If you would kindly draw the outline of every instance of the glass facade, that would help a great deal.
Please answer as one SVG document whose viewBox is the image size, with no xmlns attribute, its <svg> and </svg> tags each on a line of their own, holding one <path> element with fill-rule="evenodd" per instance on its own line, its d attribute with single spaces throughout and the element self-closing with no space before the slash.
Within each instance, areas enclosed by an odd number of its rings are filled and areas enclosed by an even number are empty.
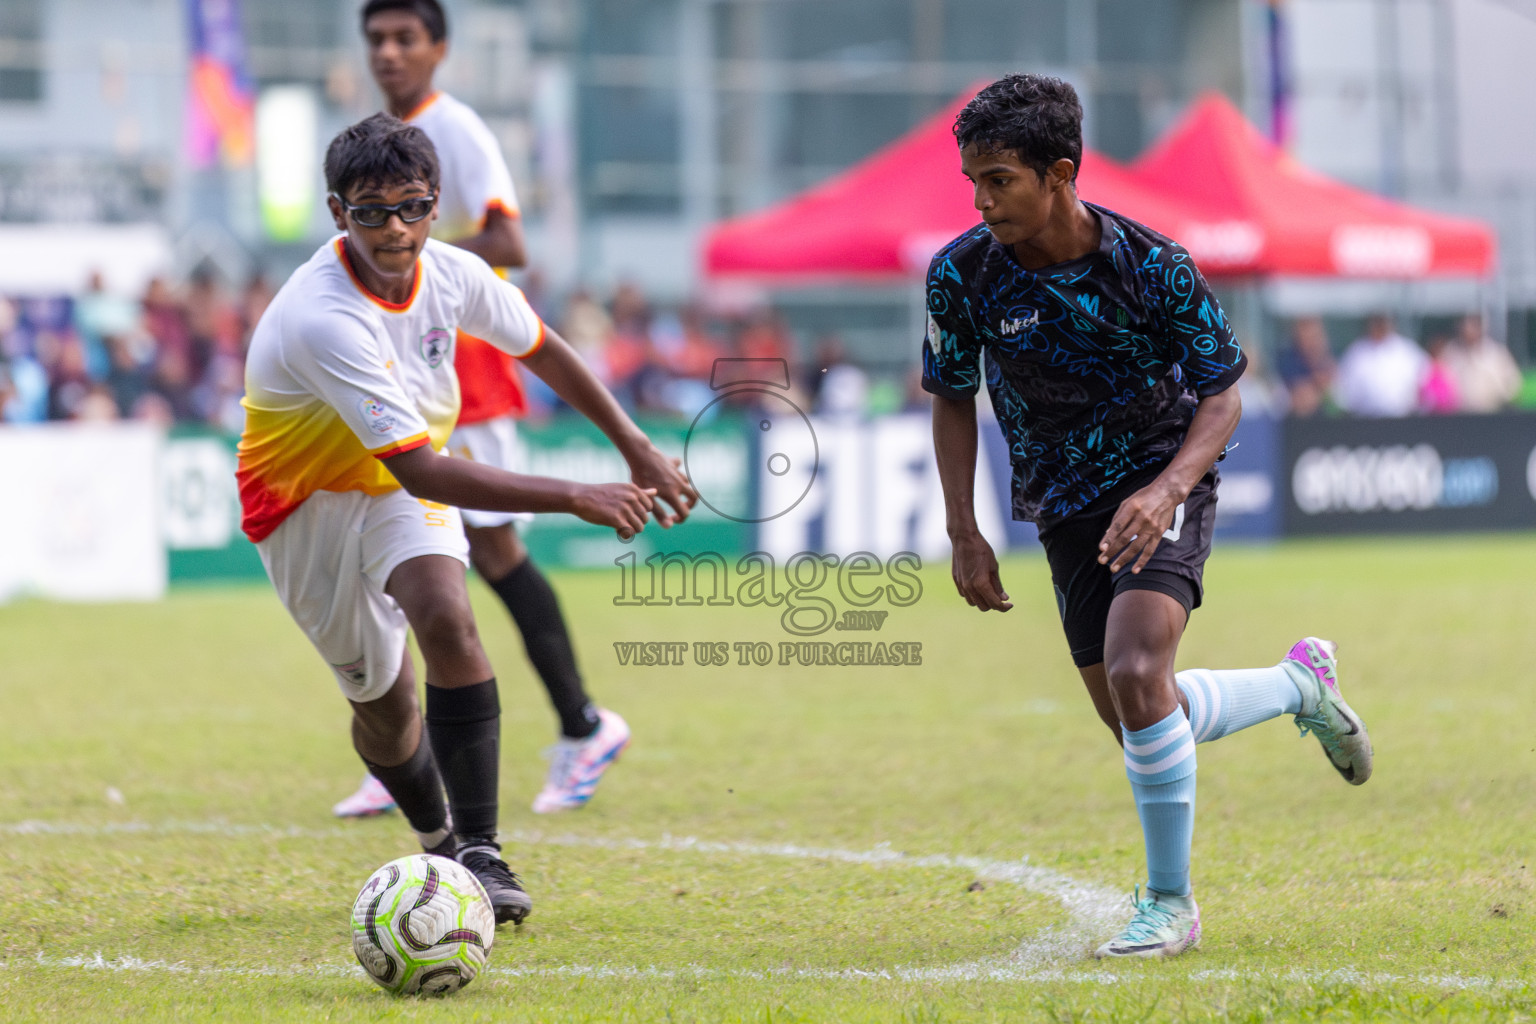
<svg viewBox="0 0 1536 1024">
<path fill-rule="evenodd" d="M 41 45 L 42 37 L 42 0 L 5 0 L 0 5 L 0 40 L 6 44 L 4 56 L 0 60 L 0 103 L 18 103 L 36 102 L 42 98 L 43 74 Z"/>
<path fill-rule="evenodd" d="M 684 214 L 682 154 L 699 152 L 714 163 L 715 192 L 703 206 L 714 215 L 730 215 L 788 195 L 870 154 L 975 82 L 1022 70 L 1063 74 L 1079 86 L 1087 112 L 1088 142 L 1110 154 L 1127 158 L 1140 150 L 1166 119 L 1166 112 L 1204 85 L 1241 82 L 1237 21 L 1223 53 L 1190 53 L 1191 27 L 1215 6 L 1205 0 L 864 0 L 855 4 L 820 0 L 585 0 L 574 53 L 583 83 L 578 102 L 585 209 L 592 214 Z M 706 83 L 710 125 L 689 125 L 681 93 L 693 80 Z M 685 132 L 704 132 L 711 145 L 690 149 Z M 689 50 L 683 40 L 697 39 L 703 47 Z M 703 69 L 690 80 L 690 63 Z M 688 23 L 702 23 L 691 36 Z"/>
<path fill-rule="evenodd" d="M 975 84 L 1018 70 L 1059 74 L 1075 84 L 1084 102 L 1086 142 L 1112 157 L 1133 158 L 1204 89 L 1221 90 L 1266 126 L 1265 0 L 446 0 L 451 32 L 450 55 L 438 82 L 480 112 L 503 145 L 541 262 L 557 292 L 584 285 L 602 293 L 624 279 L 637 281 L 662 303 L 681 301 L 698 289 L 697 242 L 710 223 L 780 201 L 860 161 Z M 1324 173 L 1501 225 L 1500 294 L 1524 308 L 1536 293 L 1536 247 L 1531 242 L 1529 150 L 1507 131 L 1508 110 L 1536 103 L 1520 86 L 1518 58 L 1481 59 L 1479 45 L 1527 50 L 1532 29 L 1502 9 L 1443 0 L 1287 0 L 1295 156 Z M 218 238 L 219 251 L 278 272 L 314 239 L 277 253 L 255 217 L 252 173 L 198 192 L 185 179 L 186 0 L 0 0 L 0 221 L 160 220 L 175 237 Z M 359 0 L 236 0 L 244 27 L 249 69 L 257 86 L 308 87 L 317 104 L 317 143 L 378 106 L 358 27 Z M 823 315 L 819 299 L 806 298 L 807 322 Z M 311 230 L 317 239 L 329 226 L 318 209 Z"/>
<path fill-rule="evenodd" d="M 716 218 L 755 209 L 813 184 L 872 153 L 972 84 L 1018 69 L 1062 73 L 1080 86 L 1092 143 L 1117 156 L 1134 153 L 1160 124 L 1160 111 L 1191 93 L 1189 26 L 1208 8 L 1232 6 L 1227 0 L 447 0 L 452 44 L 442 83 L 479 110 L 502 139 L 534 221 L 552 194 L 571 193 L 588 235 L 608 218 L 680 221 L 691 231 Z M 186 30 L 183 0 L 149 0 L 140 40 L 100 16 L 94 0 L 7 0 L 0 4 L 0 108 L 39 100 L 55 82 L 76 82 L 84 97 L 94 71 L 69 54 L 94 52 L 86 35 L 99 30 L 106 52 L 124 51 L 130 87 L 110 114 L 112 131 L 139 143 L 146 157 L 174 161 L 185 69 L 172 59 L 185 45 L 166 29 Z M 358 0 L 238 0 L 251 74 L 257 86 L 305 84 L 316 89 L 325 134 L 374 108 L 378 98 L 368 78 L 357 21 Z M 561 80 L 570 95 L 539 114 L 539 90 Z M 70 149 L 67 123 L 50 118 L 48 149 Z M 79 149 L 101 148 L 102 130 L 81 121 Z M 542 162 L 538 149 L 562 139 L 569 158 Z M 69 38 L 59 60 L 47 61 L 49 32 Z M 1226 54 L 1235 67 L 1239 48 L 1234 38 Z M 537 72 L 562 67 L 564 79 Z"/>
</svg>

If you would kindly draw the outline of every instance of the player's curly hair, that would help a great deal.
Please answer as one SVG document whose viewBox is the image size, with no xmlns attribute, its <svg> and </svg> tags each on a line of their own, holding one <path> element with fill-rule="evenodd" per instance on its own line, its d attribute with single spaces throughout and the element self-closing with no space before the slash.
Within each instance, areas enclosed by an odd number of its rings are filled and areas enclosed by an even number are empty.
<svg viewBox="0 0 1536 1024">
<path fill-rule="evenodd" d="M 328 191 L 344 197 L 355 185 L 364 184 L 378 186 L 404 184 L 420 180 L 435 192 L 440 182 L 440 165 L 432 142 L 421 129 L 386 113 L 377 113 L 344 129 L 331 141 L 325 157 L 324 168 Z"/>
<path fill-rule="evenodd" d="M 366 34 L 368 20 L 378 13 L 391 10 L 401 10 L 415 15 L 422 21 L 432 42 L 437 43 L 447 37 L 447 24 L 445 12 L 438 0 L 368 0 L 360 11 L 360 19 L 363 30 Z"/>
<path fill-rule="evenodd" d="M 957 115 L 952 130 L 961 149 L 973 144 L 983 152 L 1014 151 L 1022 162 L 1043 176 L 1054 162 L 1065 157 L 1074 163 L 1073 181 L 1082 162 L 1082 107 L 1074 87 L 1059 78 L 1033 74 L 1015 74 L 1004 77 L 983 89 Z"/>
</svg>

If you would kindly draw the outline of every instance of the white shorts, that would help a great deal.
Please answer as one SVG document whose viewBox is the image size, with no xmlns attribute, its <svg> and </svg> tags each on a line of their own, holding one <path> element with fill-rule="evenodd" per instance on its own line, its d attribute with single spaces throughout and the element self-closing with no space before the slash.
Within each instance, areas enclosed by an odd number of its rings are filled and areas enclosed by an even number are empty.
<svg viewBox="0 0 1536 1024">
<path fill-rule="evenodd" d="M 446 448 L 453 456 L 512 472 L 522 472 L 523 458 L 522 446 L 517 435 L 516 421 L 509 415 L 471 424 L 457 426 L 448 441 Z M 504 526 L 510 524 L 526 525 L 534 520 L 534 514 L 526 512 L 496 512 L 462 509 L 462 517 L 467 526 L 481 528 Z"/>
<path fill-rule="evenodd" d="M 375 497 L 359 492 L 317 492 L 301 504 L 271 535 L 256 545 L 281 602 L 334 672 L 343 694 L 351 701 L 366 702 L 382 697 L 397 679 L 404 655 L 409 625 L 399 605 L 383 591 L 394 569 L 408 559 L 431 554 L 448 555 L 468 564 L 468 550 L 458 509 L 420 501 L 401 489 Z"/>
</svg>

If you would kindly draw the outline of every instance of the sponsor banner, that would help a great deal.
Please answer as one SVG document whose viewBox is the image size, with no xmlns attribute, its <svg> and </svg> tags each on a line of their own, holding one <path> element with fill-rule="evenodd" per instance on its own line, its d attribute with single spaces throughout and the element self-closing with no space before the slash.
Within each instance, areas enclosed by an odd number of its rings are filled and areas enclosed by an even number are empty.
<svg viewBox="0 0 1536 1024">
<path fill-rule="evenodd" d="M 755 442 L 753 467 L 758 479 L 757 546 L 782 560 L 802 551 L 867 552 L 881 558 L 912 551 L 925 560 L 949 557 L 943 497 L 933 451 L 931 418 L 925 414 L 903 414 L 871 420 L 793 415 L 765 417 L 750 434 Z M 1007 458 L 998 432 L 992 423 L 983 423 L 976 473 L 975 513 L 982 532 L 998 551 L 1033 537 L 1033 528 L 1009 522 Z"/>
<path fill-rule="evenodd" d="M 1376 533 L 1513 529 L 1536 527 L 1536 416 L 1519 413 L 1370 420 L 1318 419 L 1288 421 L 1281 483 L 1285 490 L 1284 526 L 1286 534 Z"/>
<path fill-rule="evenodd" d="M 0 600 L 26 595 L 68 600 L 93 601 L 155 599 L 164 593 L 168 576 L 155 483 L 163 432 L 148 425 L 96 425 L 70 424 L 0 429 L 0 477 L 13 483 L 0 509 Z"/>
<path fill-rule="evenodd" d="M 750 412 L 714 403 L 696 421 L 656 420 L 641 424 L 665 452 L 681 459 L 705 500 L 686 524 L 669 532 L 651 528 L 627 545 L 606 530 L 563 515 L 539 515 L 524 533 L 534 556 L 550 566 L 608 568 L 631 555 L 642 561 L 657 552 L 718 552 L 727 557 L 761 549 L 782 560 L 807 551 L 866 552 L 883 560 L 908 551 L 928 561 L 948 558 L 949 545 L 927 414 L 905 414 L 870 420 L 807 416 L 785 400 Z M 29 500 L 0 508 L 0 529 L 13 543 L 0 553 L 0 599 L 22 594 L 98 600 L 154 597 L 171 581 L 264 578 L 257 552 L 240 531 L 233 436 L 206 430 L 159 431 L 120 423 L 104 427 L 60 426 L 0 430 L 0 472 L 28 481 Z M 1536 415 L 1512 414 L 1379 420 L 1244 420 L 1221 470 L 1217 527 L 1223 537 L 1536 528 Z M 525 472 L 588 482 L 627 479 L 624 461 L 594 426 L 573 417 L 520 426 Z M 981 423 L 975 506 L 982 530 L 997 550 L 1034 550 L 1035 529 L 1009 516 L 1010 470 L 1006 448 L 993 423 Z"/>
<path fill-rule="evenodd" d="M 563 514 L 538 515 L 522 534 L 531 554 L 544 565 L 572 567 L 612 567 L 616 559 L 634 553 L 642 560 L 658 550 L 747 552 L 754 537 L 750 526 L 720 513 L 753 507 L 753 476 L 749 470 L 750 446 L 747 439 L 747 425 L 738 415 L 723 413 L 691 426 L 687 421 L 640 419 L 639 424 L 666 455 L 686 460 L 692 479 L 714 508 L 702 504 L 683 524 L 664 531 L 653 523 L 629 544 L 619 541 L 614 532 Z M 524 473 L 592 483 L 628 480 L 629 474 L 622 456 L 593 424 L 574 416 L 553 419 L 543 424 L 519 423 L 518 432 Z"/>
<path fill-rule="evenodd" d="M 235 475 L 237 437 L 220 431 L 192 427 L 175 429 L 164 443 L 158 479 L 164 542 L 167 552 L 170 578 L 175 581 L 266 579 L 258 553 L 239 528 L 241 513 Z"/>
<path fill-rule="evenodd" d="M 1218 464 L 1220 479 L 1217 497 L 1216 518 L 1217 536 L 1222 539 L 1264 540 L 1278 537 L 1281 527 L 1281 496 L 1278 481 L 1281 452 L 1282 421 L 1267 416 L 1251 415 L 1242 419 L 1223 459 Z"/>
<path fill-rule="evenodd" d="M 235 435 L 192 428 L 175 431 L 167 441 L 160 468 L 160 492 L 171 579 L 176 582 L 218 579 L 265 579 L 257 550 L 239 529 L 240 509 L 235 477 Z M 529 548 L 541 563 L 555 567 L 609 566 L 621 554 L 637 550 L 642 558 L 655 549 L 681 546 L 746 552 L 752 536 L 744 527 L 701 508 L 682 526 L 669 533 L 652 526 L 631 544 L 622 544 L 612 532 L 566 515 L 538 515 L 523 531 Z M 601 433 L 585 421 L 572 417 L 537 425 L 519 424 L 521 472 L 588 482 L 628 479 L 624 460 Z M 695 472 L 725 503 L 746 504 L 751 496 L 744 423 L 725 417 L 698 428 L 692 452 Z M 641 425 L 665 453 L 682 458 L 688 424 L 675 421 L 645 421 Z"/>
</svg>

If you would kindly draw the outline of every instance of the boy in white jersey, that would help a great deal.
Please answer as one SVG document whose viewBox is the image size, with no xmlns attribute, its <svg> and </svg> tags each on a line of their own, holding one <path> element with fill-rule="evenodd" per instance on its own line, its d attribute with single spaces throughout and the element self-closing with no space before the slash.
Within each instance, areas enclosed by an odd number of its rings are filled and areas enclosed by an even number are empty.
<svg viewBox="0 0 1536 1024">
<path fill-rule="evenodd" d="M 442 167 L 437 216 L 430 236 L 476 253 L 496 268 L 520 268 L 526 264 L 526 248 L 512 178 L 493 133 L 470 107 L 433 87 L 434 73 L 447 51 L 447 22 L 438 0 L 368 0 L 360 12 L 371 70 L 386 99 L 389 112 L 422 129 L 433 142 Z M 629 726 L 616 712 L 596 706 L 584 689 L 567 626 L 554 590 L 529 555 L 513 524 L 532 520 L 530 515 L 463 510 L 471 563 L 506 607 L 523 637 L 525 648 L 559 718 L 560 733 L 545 785 L 532 804 L 540 814 L 583 806 L 592 795 L 604 772 L 629 742 Z M 447 447 L 454 455 L 515 472 L 520 468 L 515 419 L 527 413 L 527 402 L 513 357 L 479 339 L 460 331 L 453 358 L 463 397 L 460 417 Z M 380 783 L 368 775 L 355 792 L 334 806 L 338 817 L 366 816 L 391 809 L 394 803 Z"/>
<path fill-rule="evenodd" d="M 479 642 L 465 587 L 466 544 L 456 506 L 506 511 L 569 512 L 633 537 L 653 512 L 664 527 L 685 517 L 696 496 L 676 466 L 650 443 L 564 341 L 544 326 L 520 293 L 477 256 L 427 238 L 436 199 L 439 165 L 423 132 L 382 113 L 353 126 L 334 139 L 325 157 L 330 209 L 343 235 L 324 245 L 282 288 L 254 331 L 246 372 L 247 420 L 238 455 L 243 521 L 285 606 L 332 669 L 353 710 L 353 742 L 360 756 L 397 802 L 426 850 L 459 858 L 484 884 L 500 921 L 522 921 L 532 904 L 496 845 L 499 712 L 496 682 Z M 602 430 L 625 456 L 634 482 L 587 486 L 523 475 L 437 454 L 454 426 L 460 400 L 452 353 L 460 326 L 517 357 Z M 405 646 L 407 629 L 414 630 L 427 670 L 425 725 L 417 703 L 415 671 Z"/>
</svg>

